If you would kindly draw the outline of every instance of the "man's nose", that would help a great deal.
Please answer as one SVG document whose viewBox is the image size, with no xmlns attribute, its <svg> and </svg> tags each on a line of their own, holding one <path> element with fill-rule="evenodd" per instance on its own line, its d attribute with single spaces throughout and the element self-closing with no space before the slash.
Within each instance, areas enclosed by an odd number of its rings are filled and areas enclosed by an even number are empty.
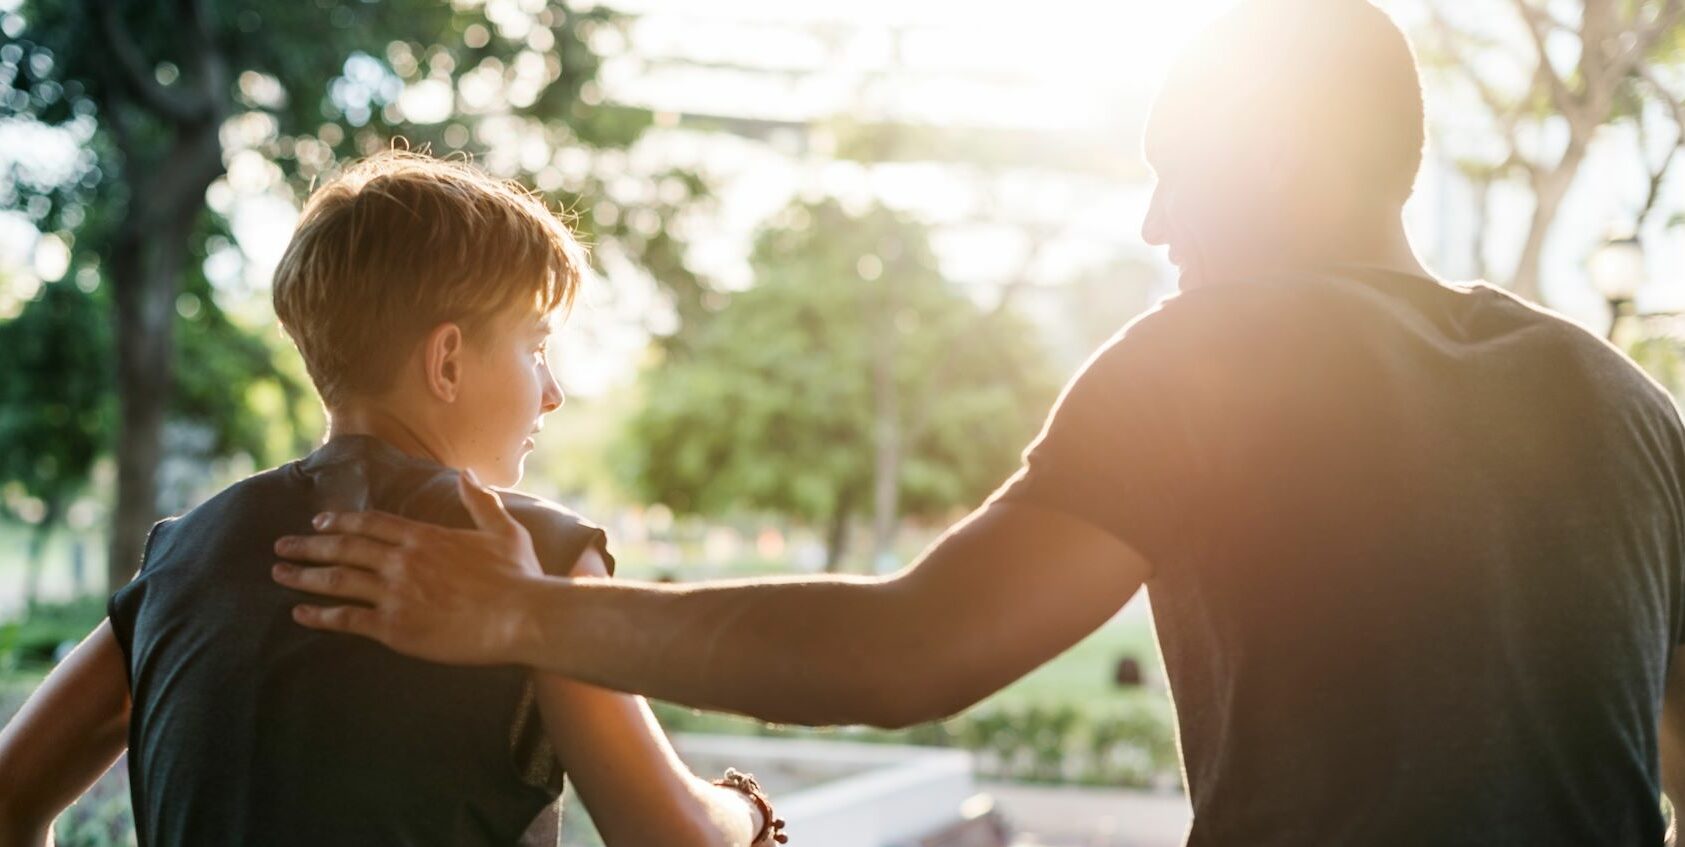
<svg viewBox="0 0 1685 847">
<path fill-rule="evenodd" d="M 1161 187 L 1153 192 L 1142 226 L 1141 235 L 1146 243 L 1153 246 L 1162 246 L 1168 243 L 1169 237 L 1166 206 L 1168 202 Z"/>
</svg>

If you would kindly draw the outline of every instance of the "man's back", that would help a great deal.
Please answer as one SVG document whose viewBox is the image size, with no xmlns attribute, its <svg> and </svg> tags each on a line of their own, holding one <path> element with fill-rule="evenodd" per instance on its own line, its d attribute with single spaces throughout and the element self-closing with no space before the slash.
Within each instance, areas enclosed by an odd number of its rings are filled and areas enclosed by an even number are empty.
<svg viewBox="0 0 1685 847">
<path fill-rule="evenodd" d="M 293 624 L 289 608 L 306 596 L 271 583 L 272 543 L 282 533 L 308 531 L 310 517 L 324 509 L 375 508 L 454 525 L 466 525 L 452 472 L 362 435 L 337 438 L 310 457 L 247 479 L 183 516 L 155 529 L 140 576 L 112 599 L 112 625 L 128 658 L 133 705 L 129 764 L 142 844 L 511 844 L 559 791 L 559 774 L 549 753 L 520 668 L 452 668 L 402 657 L 372 642 L 309 631 Z M 601 532 L 539 502 L 509 494 L 511 510 L 529 529 L 546 568 L 566 569 L 587 544 L 601 544 Z"/>
<path fill-rule="evenodd" d="M 1669 660 L 1681 633 L 1681 472 L 1685 448 L 1672 402 L 1609 346 L 1568 324 L 1489 287 L 1458 289 L 1403 275 L 1355 269 L 1332 278 L 1236 284 L 1182 294 L 1132 326 L 1077 379 L 1020 478 L 1001 496 L 1063 508 L 1113 532 L 1153 562 L 1149 591 L 1177 710 L 1195 820 L 1189 844 L 1657 844 L 1662 840 L 1655 723 Z"/>
</svg>

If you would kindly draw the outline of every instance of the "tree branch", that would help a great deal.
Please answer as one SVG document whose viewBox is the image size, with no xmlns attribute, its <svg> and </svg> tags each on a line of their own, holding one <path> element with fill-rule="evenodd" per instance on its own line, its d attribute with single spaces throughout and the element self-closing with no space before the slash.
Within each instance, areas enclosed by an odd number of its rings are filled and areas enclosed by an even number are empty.
<svg viewBox="0 0 1685 847">
<path fill-rule="evenodd" d="M 1520 154 L 1515 140 L 1519 123 L 1528 113 L 1529 105 L 1548 86 L 1547 77 L 1550 72 L 1542 63 L 1536 68 L 1526 90 L 1520 98 L 1510 100 L 1504 97 L 1480 74 L 1472 72 L 1475 65 L 1470 54 L 1459 45 L 1464 36 L 1446 17 L 1438 4 L 1429 2 L 1427 8 L 1442 48 L 1461 72 L 1460 76 L 1470 84 L 1489 113 L 1505 146 L 1506 156 L 1492 170 L 1499 174 L 1518 169 L 1530 176 L 1539 166 Z"/>
<path fill-rule="evenodd" d="M 212 11 L 208 0 L 178 0 L 182 15 L 188 22 L 186 29 L 191 54 L 195 61 L 202 101 L 208 114 L 219 120 L 227 110 L 222 106 L 229 96 L 230 82 L 226 58 L 218 47 L 214 33 Z"/>
<path fill-rule="evenodd" d="M 123 23 L 115 0 L 91 0 L 95 8 L 91 11 L 100 21 L 99 30 L 111 56 L 118 65 L 117 79 L 125 89 L 129 90 L 144 108 L 173 123 L 182 124 L 197 122 L 207 115 L 209 104 L 186 96 L 157 82 L 138 46 Z"/>
<path fill-rule="evenodd" d="M 1526 0 L 1513 0 L 1513 4 L 1522 18 L 1535 47 L 1538 57 L 1540 74 L 1544 77 L 1553 102 L 1559 111 L 1574 124 L 1578 124 L 1579 103 L 1571 90 L 1551 62 L 1547 45 L 1547 36 L 1556 22 L 1543 11 L 1534 7 Z"/>
<path fill-rule="evenodd" d="M 1664 0 L 1663 4 L 1657 11 L 1654 18 L 1647 24 L 1636 18 L 1642 11 L 1635 13 L 1635 19 L 1628 28 L 1634 35 L 1632 43 L 1617 56 L 1612 65 L 1621 71 L 1622 76 L 1631 72 L 1656 45 L 1661 37 L 1678 25 L 1685 14 L 1685 4 L 1678 0 Z M 1648 4 L 1639 4 L 1640 11 Z"/>
<path fill-rule="evenodd" d="M 1685 148 L 1685 106 L 1656 76 L 1653 68 L 1647 65 L 1640 65 L 1637 70 L 1640 82 L 1652 89 L 1661 103 L 1667 108 L 1673 120 L 1676 132 L 1675 142 L 1658 169 L 1649 170 L 1650 179 L 1645 200 L 1637 216 L 1638 227 L 1642 228 L 1654 211 L 1663 185 L 1681 150 Z M 1642 107 L 1638 117 L 1641 146 L 1645 137 L 1643 130 L 1644 122 Z M 1640 156 L 1646 156 L 1648 151 L 1641 149 Z"/>
</svg>

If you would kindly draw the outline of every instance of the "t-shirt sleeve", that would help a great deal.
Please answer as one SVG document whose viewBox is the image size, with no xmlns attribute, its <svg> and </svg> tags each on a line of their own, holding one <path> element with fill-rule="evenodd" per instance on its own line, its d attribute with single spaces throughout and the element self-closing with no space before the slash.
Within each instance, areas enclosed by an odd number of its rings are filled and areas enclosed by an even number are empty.
<svg viewBox="0 0 1685 847">
<path fill-rule="evenodd" d="M 1135 321 L 1101 348 L 1066 387 L 1034 442 L 1025 450 L 1022 468 L 995 493 L 992 502 L 1030 504 L 1075 517 L 1109 533 L 1144 555 L 1158 568 L 1173 559 L 1193 514 L 1197 489 L 1203 476 L 1201 443 L 1194 429 L 1188 393 L 1200 389 L 1190 379 L 1183 351 L 1188 345 L 1177 308 L 1163 304 Z"/>
<path fill-rule="evenodd" d="M 587 549 L 595 548 L 604 561 L 610 575 L 614 573 L 615 561 L 609 550 L 606 532 L 602 528 L 570 510 L 549 502 L 534 498 L 510 504 L 512 514 L 527 529 L 533 540 L 541 565 L 550 576 L 565 576 L 569 574 L 580 557 Z"/>
<path fill-rule="evenodd" d="M 134 630 L 140 604 L 144 596 L 146 578 L 149 574 L 148 565 L 155 544 L 160 536 L 175 519 L 167 518 L 156 523 L 149 531 L 143 549 L 142 558 L 135 578 L 114 591 L 107 604 L 107 615 L 115 637 L 128 665 L 131 658 Z"/>
</svg>

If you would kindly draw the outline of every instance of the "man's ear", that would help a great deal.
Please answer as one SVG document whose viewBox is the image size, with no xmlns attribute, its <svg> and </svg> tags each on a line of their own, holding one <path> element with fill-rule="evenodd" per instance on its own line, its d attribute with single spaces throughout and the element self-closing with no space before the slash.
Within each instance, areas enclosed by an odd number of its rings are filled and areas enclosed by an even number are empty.
<svg viewBox="0 0 1685 847">
<path fill-rule="evenodd" d="M 461 389 L 465 340 L 460 326 L 453 322 L 443 322 L 429 332 L 423 341 L 422 358 L 425 385 L 436 398 L 447 403 L 455 402 Z"/>
</svg>

